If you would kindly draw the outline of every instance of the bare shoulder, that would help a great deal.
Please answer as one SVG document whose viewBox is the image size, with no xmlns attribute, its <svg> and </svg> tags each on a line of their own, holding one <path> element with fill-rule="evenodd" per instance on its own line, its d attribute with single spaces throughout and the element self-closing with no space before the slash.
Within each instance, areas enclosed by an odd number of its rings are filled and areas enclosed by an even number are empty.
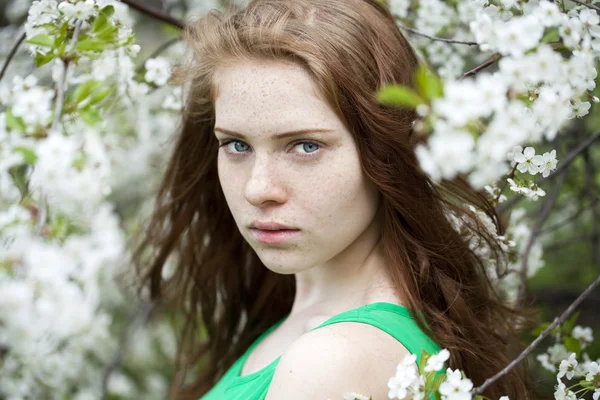
<svg viewBox="0 0 600 400">
<path fill-rule="evenodd" d="M 398 340 L 381 330 L 368 324 L 352 322 L 342 322 L 323 327 L 304 334 L 288 348 L 279 361 L 267 395 L 266 400 L 335 399 L 343 399 L 346 394 L 354 392 L 369 396 L 375 400 L 388 398 L 387 382 L 395 374 L 397 365 L 409 352 Z"/>
</svg>

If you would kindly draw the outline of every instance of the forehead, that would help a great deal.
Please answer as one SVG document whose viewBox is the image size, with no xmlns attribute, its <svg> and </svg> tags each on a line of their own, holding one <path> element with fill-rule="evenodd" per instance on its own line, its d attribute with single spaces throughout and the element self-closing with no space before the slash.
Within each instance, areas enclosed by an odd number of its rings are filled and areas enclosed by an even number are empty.
<svg viewBox="0 0 600 400">
<path fill-rule="evenodd" d="M 309 73 L 300 66 L 292 63 L 280 62 L 245 62 L 219 68 L 215 75 L 215 84 L 217 91 L 215 102 L 216 124 L 221 127 L 251 134 L 255 129 L 267 133 L 276 133 L 283 128 L 293 125 L 301 129 L 321 126 L 324 123 L 335 124 L 340 123 L 336 115 L 325 100 L 320 97 L 318 90 Z"/>
</svg>

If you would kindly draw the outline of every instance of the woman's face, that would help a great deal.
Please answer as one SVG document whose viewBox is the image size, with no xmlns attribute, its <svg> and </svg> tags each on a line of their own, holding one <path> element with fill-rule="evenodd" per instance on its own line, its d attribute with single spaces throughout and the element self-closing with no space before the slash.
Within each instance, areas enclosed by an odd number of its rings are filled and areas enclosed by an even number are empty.
<svg viewBox="0 0 600 400">
<path fill-rule="evenodd" d="M 350 133 L 325 101 L 320 98 L 309 74 L 294 63 L 244 63 L 220 68 L 215 80 L 219 92 L 215 103 L 216 111 L 215 134 L 219 142 L 218 163 L 218 175 L 228 206 L 241 233 L 267 267 L 275 272 L 289 274 L 300 272 L 329 262 L 354 243 L 374 220 L 379 204 L 378 191 L 362 172 L 356 146 Z M 264 223 L 279 223 L 295 230 L 278 232 L 252 229 L 252 224 L 257 221 Z M 278 136 L 299 129 L 307 132 L 293 135 Z"/>
</svg>

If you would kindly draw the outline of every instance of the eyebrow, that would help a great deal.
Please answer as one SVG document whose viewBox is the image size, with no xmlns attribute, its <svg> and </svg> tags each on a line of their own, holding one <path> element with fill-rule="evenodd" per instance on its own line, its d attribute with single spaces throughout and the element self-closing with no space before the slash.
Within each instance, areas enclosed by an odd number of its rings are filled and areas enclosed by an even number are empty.
<svg viewBox="0 0 600 400">
<path fill-rule="evenodd" d="M 313 129 L 304 129 L 285 132 L 273 135 L 271 138 L 272 140 L 278 139 L 310 133 L 318 133 L 333 132 L 336 130 L 330 129 L 315 128 Z M 233 131 L 217 127 L 215 127 L 213 131 L 219 131 L 225 134 L 240 138 L 245 140 L 245 136 L 243 134 Z"/>
</svg>

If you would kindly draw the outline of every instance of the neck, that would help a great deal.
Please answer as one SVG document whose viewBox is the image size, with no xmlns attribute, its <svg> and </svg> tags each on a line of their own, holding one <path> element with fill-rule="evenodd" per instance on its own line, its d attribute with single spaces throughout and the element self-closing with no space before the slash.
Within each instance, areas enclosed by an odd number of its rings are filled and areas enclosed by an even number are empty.
<svg viewBox="0 0 600 400">
<path fill-rule="evenodd" d="M 376 301 L 386 301 L 397 302 L 392 283 L 386 271 L 386 265 L 381 238 L 380 218 L 375 218 L 372 224 L 350 245 L 335 257 L 323 264 L 317 265 L 306 271 L 295 274 L 296 282 L 296 293 L 290 317 L 306 313 L 335 314 Z"/>
</svg>

